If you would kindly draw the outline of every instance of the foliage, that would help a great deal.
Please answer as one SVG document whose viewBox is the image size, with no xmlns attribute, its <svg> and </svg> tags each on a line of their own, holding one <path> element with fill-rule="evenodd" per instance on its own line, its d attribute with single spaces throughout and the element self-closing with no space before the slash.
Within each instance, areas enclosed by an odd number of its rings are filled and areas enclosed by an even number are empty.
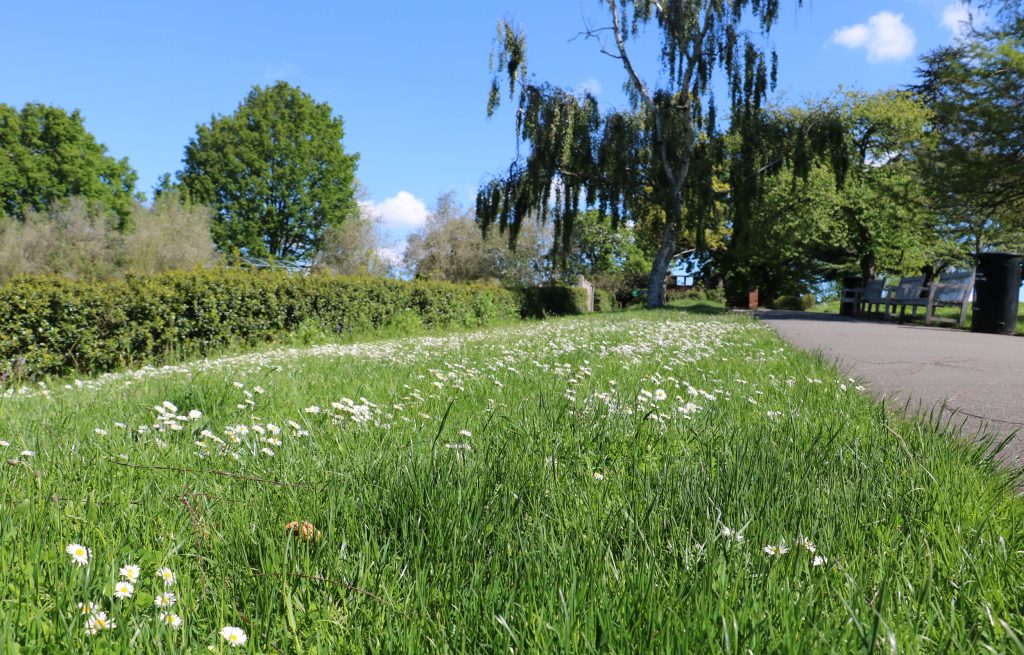
<svg viewBox="0 0 1024 655">
<path fill-rule="evenodd" d="M 90 653 L 148 655 L 175 653 L 370 653 L 1019 653 L 1024 634 L 1023 502 L 1010 467 L 998 467 L 977 447 L 924 421 L 905 421 L 859 392 L 820 357 L 795 351 L 764 325 L 736 316 L 700 316 L 675 309 L 656 313 L 627 312 L 529 323 L 473 333 L 266 352 L 72 385 L 4 400 L 0 456 L 16 461 L 0 468 L 0 583 L 0 639 L 5 653 Z M 95 602 L 118 627 L 90 636 L 77 603 Z M 127 563 L 141 567 L 132 598 L 114 598 L 113 585 Z M 227 625 L 241 626 L 249 638 L 245 648 L 229 649 L 218 633 Z M 72 542 L 92 549 L 86 566 L 77 566 L 63 549 Z M 174 608 L 156 609 L 153 596 L 169 590 L 177 596 Z M 177 630 L 157 622 L 161 610 L 181 617 Z M 171 587 L 155 574 L 163 566 L 175 575 Z M 787 552 L 770 556 L 763 548 L 784 542 Z M 310 538 L 286 525 L 308 521 Z"/>
<path fill-rule="evenodd" d="M 213 238 L 222 253 L 235 249 L 256 257 L 302 258 L 317 250 L 327 226 L 338 225 L 356 213 L 354 174 L 358 155 L 347 155 L 342 145 L 344 133 L 342 118 L 334 116 L 330 106 L 281 81 L 272 86 L 254 87 L 232 116 L 214 116 L 208 124 L 201 124 L 185 149 L 184 169 L 178 173 L 178 182 L 190 199 L 214 208 Z"/>
<path fill-rule="evenodd" d="M 0 287 L 0 372 L 18 370 L 29 379 L 75 372 L 94 373 L 163 361 L 190 354 L 205 354 L 225 348 L 263 343 L 307 327 L 310 320 L 320 325 L 328 338 L 337 339 L 411 323 L 428 329 L 479 326 L 526 316 L 535 317 L 586 312 L 585 291 L 561 287 L 509 290 L 494 286 L 320 275 L 301 276 L 282 272 L 229 269 L 212 269 L 147 276 L 130 276 L 123 280 L 87 283 L 52 277 L 20 277 Z"/>
<path fill-rule="evenodd" d="M 537 287 L 524 287 L 517 290 L 522 299 L 522 315 L 526 318 L 543 318 L 547 316 L 578 315 L 587 313 L 589 309 L 589 299 L 588 292 L 584 288 L 559 285 Z"/>
<path fill-rule="evenodd" d="M 50 274 L 78 280 L 97 280 L 117 278 L 130 273 L 145 274 L 207 266 L 215 262 L 216 258 L 209 231 L 209 211 L 201 206 L 180 204 L 174 194 L 159 197 L 150 209 L 134 203 L 126 232 L 116 229 L 121 220 L 112 213 L 103 211 L 82 197 L 73 197 L 54 205 L 45 213 L 28 210 L 21 221 L 0 217 L 0 283 L 24 274 Z"/>
<path fill-rule="evenodd" d="M 20 111 L 0 102 L 0 213 L 20 219 L 28 211 L 44 212 L 73 196 L 83 197 L 102 210 L 115 212 L 123 224 L 129 217 L 134 198 L 137 175 L 125 158 L 118 160 L 108 155 L 106 150 L 85 127 L 84 119 L 77 109 L 69 113 L 60 108 L 29 102 Z"/>
<path fill-rule="evenodd" d="M 453 192 L 440 196 L 424 227 L 409 236 L 404 256 L 406 270 L 417 278 L 458 282 L 493 281 L 506 286 L 535 286 L 551 278 L 551 264 L 548 256 L 551 248 L 550 234 L 535 224 L 527 224 L 513 249 L 505 239 L 494 233 L 483 234 L 475 222 L 472 211 L 462 208 L 456 201 Z"/>
<path fill-rule="evenodd" d="M 919 89 L 932 111 L 936 147 L 925 160 L 924 170 L 931 199 L 951 237 L 975 252 L 991 248 L 1020 248 L 1024 243 L 1024 108 L 1020 100 L 1024 97 L 1024 16 L 1017 14 L 996 27 L 971 33 L 951 46 L 940 48 L 923 57 Z"/>
<path fill-rule="evenodd" d="M 771 304 L 772 309 L 786 310 L 807 311 L 817 305 L 817 300 L 814 294 L 804 294 L 799 296 L 793 295 L 784 295 L 776 297 Z"/>
<path fill-rule="evenodd" d="M 618 307 L 613 294 L 605 290 L 598 288 L 594 288 L 594 312 L 604 312 L 616 310 Z"/>
<path fill-rule="evenodd" d="M 717 70 L 723 72 L 734 112 L 742 106 L 757 112 L 769 86 L 774 84 L 777 61 L 774 52 L 767 54 L 748 27 L 754 25 L 765 37 L 778 17 L 779 0 L 697 0 L 606 0 L 611 25 L 606 29 L 588 29 L 586 35 L 599 41 L 602 52 L 618 59 L 623 66 L 633 111 L 601 113 L 595 98 L 533 81 L 526 73 L 526 37 L 507 22 L 500 23 L 490 68 L 494 71 L 487 113 L 493 114 L 502 101 L 502 76 L 507 78 L 509 100 L 518 99 L 516 137 L 530 148 L 525 160 L 515 160 L 506 173 L 479 188 L 476 213 L 484 229 L 495 224 L 514 241 L 527 217 L 553 218 L 556 242 L 568 251 L 577 217 L 586 205 L 610 216 L 614 228 L 620 220 L 653 205 L 664 210 L 664 225 L 650 271 L 648 306 L 661 306 L 663 281 L 676 254 L 684 224 L 699 240 L 705 231 L 704 222 L 714 202 L 714 167 L 720 142 L 714 135 L 717 118 L 714 77 Z M 630 58 L 628 42 L 650 27 L 661 36 L 660 86 L 653 87 L 643 80 Z"/>
<path fill-rule="evenodd" d="M 375 218 L 361 210 L 356 214 L 338 225 L 328 226 L 316 253 L 313 266 L 314 270 L 321 270 L 340 275 L 387 275 L 394 265 L 381 254 L 385 239 Z"/>
</svg>

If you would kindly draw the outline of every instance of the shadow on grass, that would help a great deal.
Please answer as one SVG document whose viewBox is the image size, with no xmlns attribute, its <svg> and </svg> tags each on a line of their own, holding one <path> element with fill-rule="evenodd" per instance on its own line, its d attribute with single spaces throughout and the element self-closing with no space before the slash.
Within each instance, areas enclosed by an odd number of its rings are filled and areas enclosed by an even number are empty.
<svg viewBox="0 0 1024 655">
<path fill-rule="evenodd" d="M 681 302 L 673 302 L 666 305 L 663 309 L 669 311 L 675 311 L 698 315 L 718 315 L 726 313 L 728 311 L 723 304 L 710 301 L 685 301 Z"/>
</svg>

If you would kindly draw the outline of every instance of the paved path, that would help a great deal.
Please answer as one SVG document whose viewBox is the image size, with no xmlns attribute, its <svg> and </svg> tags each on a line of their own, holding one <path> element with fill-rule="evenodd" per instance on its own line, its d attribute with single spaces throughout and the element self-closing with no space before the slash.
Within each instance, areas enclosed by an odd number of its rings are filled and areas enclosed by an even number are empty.
<svg viewBox="0 0 1024 655">
<path fill-rule="evenodd" d="M 877 396 L 920 405 L 921 411 L 928 412 L 944 401 L 950 409 L 958 410 L 957 424 L 966 421 L 965 429 L 975 432 L 985 430 L 1005 435 L 1021 430 L 1003 453 L 1006 462 L 1024 467 L 1024 338 L 973 333 L 957 330 L 857 320 L 826 314 L 783 311 L 765 311 L 756 313 L 790 342 L 806 350 L 819 352 L 836 363 L 846 374 L 868 383 L 870 390 Z"/>
</svg>

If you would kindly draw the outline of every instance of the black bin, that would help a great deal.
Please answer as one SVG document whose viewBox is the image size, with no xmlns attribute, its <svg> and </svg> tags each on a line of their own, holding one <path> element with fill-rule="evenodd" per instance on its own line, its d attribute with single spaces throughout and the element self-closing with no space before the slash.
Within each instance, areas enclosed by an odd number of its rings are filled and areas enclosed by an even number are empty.
<svg viewBox="0 0 1024 655">
<path fill-rule="evenodd" d="M 972 331 L 976 332 L 1011 335 L 1015 333 L 1018 311 L 1018 296 L 1022 278 L 1022 255 L 1017 253 L 990 252 L 977 254 L 978 262 L 975 287 L 976 292 L 972 316 Z"/>
<path fill-rule="evenodd" d="M 844 276 L 843 281 L 843 287 L 840 296 L 841 300 L 839 312 L 840 316 L 855 316 L 857 306 L 855 302 L 841 302 L 848 297 L 847 291 L 858 288 L 863 286 L 861 277 L 855 276 Z"/>
</svg>

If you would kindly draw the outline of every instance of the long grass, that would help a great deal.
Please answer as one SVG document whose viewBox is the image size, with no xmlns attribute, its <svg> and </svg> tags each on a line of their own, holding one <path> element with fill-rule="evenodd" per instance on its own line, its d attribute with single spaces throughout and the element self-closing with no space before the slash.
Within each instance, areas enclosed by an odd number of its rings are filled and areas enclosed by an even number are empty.
<svg viewBox="0 0 1024 655">
<path fill-rule="evenodd" d="M 167 653 L 216 651 L 274 653 L 975 652 L 1024 652 L 1024 509 L 1010 472 L 998 470 L 983 452 L 925 422 L 900 420 L 822 362 L 785 346 L 769 328 L 743 317 L 663 311 L 565 319 L 442 337 L 424 337 L 233 358 L 43 390 L 0 402 L 0 538 L 0 653 Z M 122 565 L 141 567 L 131 598 L 114 597 Z M 88 601 L 117 625 L 89 635 Z M 220 634 L 226 626 L 241 628 L 248 640 L 235 650 Z M 71 543 L 92 549 L 82 567 L 64 549 Z M 175 593 L 174 606 L 155 608 L 158 593 Z M 177 578 L 171 587 L 156 575 L 165 566 Z M 181 617 L 178 628 L 159 622 L 160 613 Z"/>
</svg>

